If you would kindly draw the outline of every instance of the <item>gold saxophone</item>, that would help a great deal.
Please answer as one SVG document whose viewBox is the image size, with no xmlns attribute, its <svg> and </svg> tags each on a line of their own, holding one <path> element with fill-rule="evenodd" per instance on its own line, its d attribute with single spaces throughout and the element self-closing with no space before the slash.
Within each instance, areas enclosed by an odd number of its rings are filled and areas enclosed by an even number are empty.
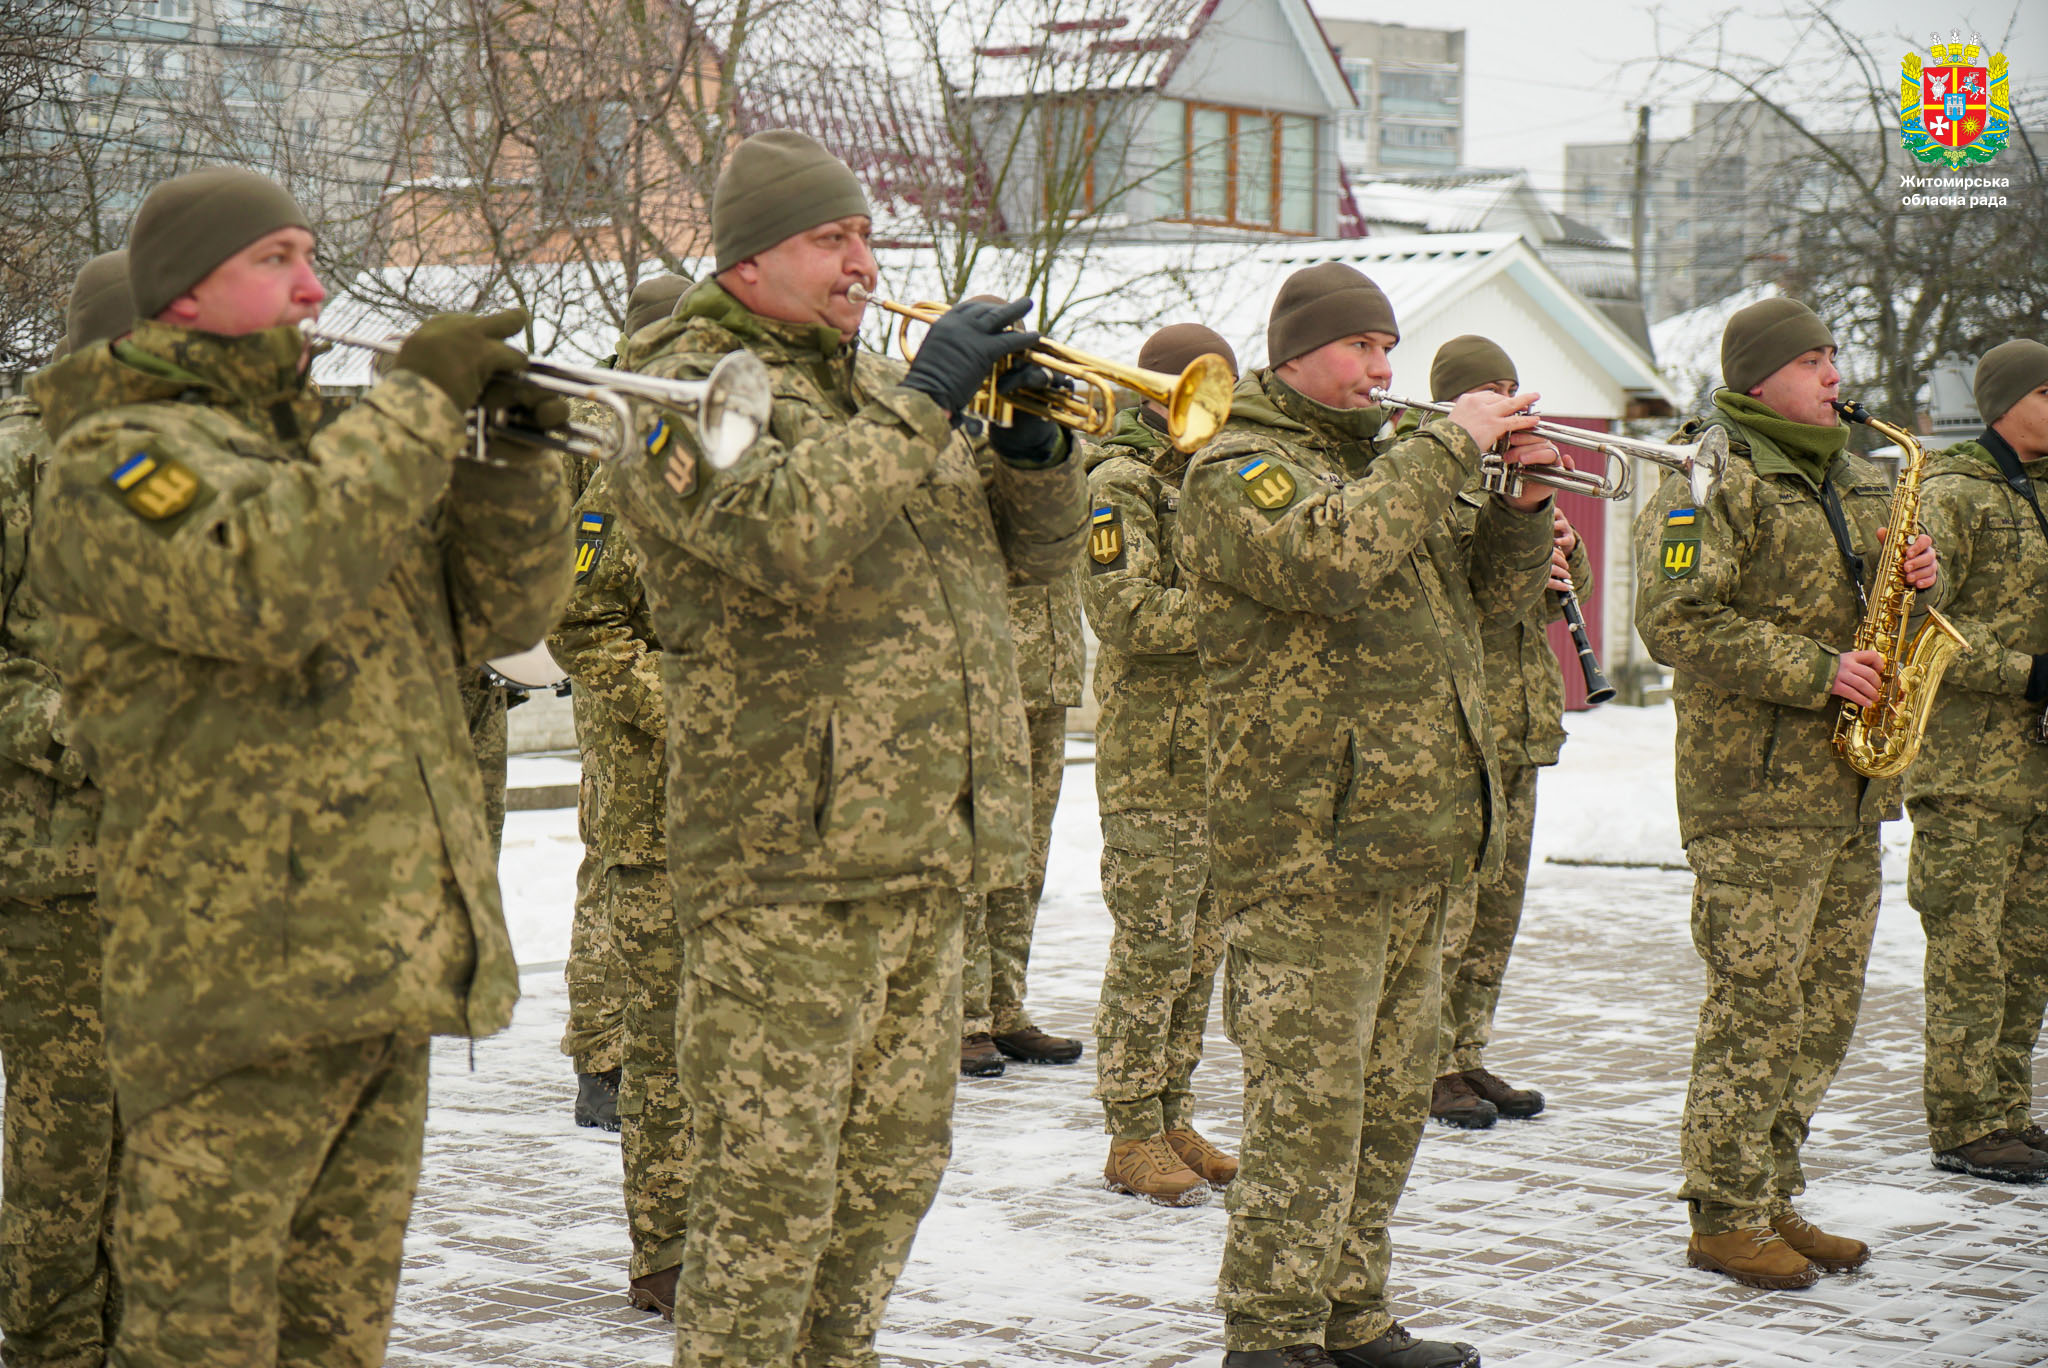
<svg viewBox="0 0 2048 1368">
<path fill-rule="evenodd" d="M 1865 615 L 1854 638 L 1854 649 L 1879 652 L 1883 659 L 1878 700 L 1867 707 L 1843 701 L 1834 734 L 1835 749 L 1859 773 L 1879 779 L 1902 775 L 1919 751 L 1941 677 L 1953 659 L 1971 648 L 1945 616 L 1930 609 L 1919 631 L 1908 641 L 1909 616 L 1915 592 L 1905 579 L 1902 567 L 1912 542 L 1919 534 L 1920 486 L 1927 457 L 1922 447 L 1907 431 L 1871 416 L 1858 402 L 1830 401 L 1846 420 L 1865 424 L 1900 446 L 1902 458 L 1879 562 L 1871 583 Z"/>
</svg>

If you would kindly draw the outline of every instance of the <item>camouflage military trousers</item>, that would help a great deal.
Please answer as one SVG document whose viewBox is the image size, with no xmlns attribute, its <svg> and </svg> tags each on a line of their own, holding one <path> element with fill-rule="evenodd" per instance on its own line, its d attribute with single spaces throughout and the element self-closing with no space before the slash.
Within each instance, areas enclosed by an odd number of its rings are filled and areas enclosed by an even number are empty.
<svg viewBox="0 0 2048 1368">
<path fill-rule="evenodd" d="M 1706 967 L 1706 984 L 1681 1132 L 1682 1188 L 1696 1233 L 1719 1234 L 1764 1223 L 1773 1206 L 1805 1190 L 1799 1155 L 1813 1115 L 1845 1056 L 1858 1013 L 1880 896 L 1879 826 L 1849 828 L 1776 828 L 1697 836 L 1686 849 L 1696 877 L 1692 908 L 1693 941 Z"/>
<path fill-rule="evenodd" d="M 1052 823 L 1064 775 L 1066 711 L 1062 706 L 1028 709 L 1032 789 L 1032 840 L 1028 881 L 1024 887 L 994 890 L 984 898 L 970 897 L 965 907 L 965 957 L 963 981 L 963 1033 L 1006 1033 L 1027 1028 L 1031 1023 L 1024 1006 L 1029 955 L 1048 860 Z"/>
<path fill-rule="evenodd" d="M 99 1368 L 118 1319 L 118 1294 L 110 1273 L 108 1238 L 120 1137 L 100 1018 L 101 937 L 95 899 L 84 894 L 17 900 L 0 898 L 0 1064 L 5 1070 L 4 1149 L 0 1156 L 0 1359 L 10 1368 Z"/>
<path fill-rule="evenodd" d="M 420 1170 L 428 1081 L 428 1045 L 387 1036 L 298 1052 L 227 1074 L 192 1095 L 129 1122 L 113 1253 L 124 1294 L 123 1318 L 111 1364 L 116 1368 L 375 1368 L 384 1363 L 407 1224 Z"/>
<path fill-rule="evenodd" d="M 563 971 L 570 1004 L 560 1051 L 571 1057 L 577 1074 L 602 1073 L 622 1066 L 626 993 L 625 971 L 613 941 L 604 894 L 603 858 L 588 844 L 579 867 L 569 955 Z"/>
<path fill-rule="evenodd" d="M 1115 927 L 1105 968 L 1096 1020 L 1098 1082 L 1093 1095 L 1104 1103 L 1106 1129 L 1119 1139 L 1140 1139 L 1192 1124 L 1191 1076 L 1200 1059 L 1222 944 L 1220 920 L 1208 881 L 1209 859 L 1206 824 L 1202 813 L 1141 812 L 1105 815 L 1101 879 L 1104 900 Z"/>
<path fill-rule="evenodd" d="M 1909 869 L 1908 899 L 1920 915 L 1926 935 L 1925 994 L 1927 1007 L 1924 1094 L 1932 1150 L 1954 1149 L 2002 1127 L 2022 1130 L 2031 1120 L 2035 1049 L 2048 999 L 2048 815 L 2005 813 L 1961 795 L 1922 798 L 1912 804 L 1914 832 Z"/>
<path fill-rule="evenodd" d="M 957 1066 L 961 900 L 957 889 L 922 889 L 854 901 L 739 908 L 686 932 L 678 1048 L 683 1091 L 694 1129 L 687 1240 L 677 1294 L 675 1364 L 680 1368 L 799 1365 L 803 1368 L 876 1368 L 874 1344 L 885 1306 L 948 1161 Z"/>
<path fill-rule="evenodd" d="M 1379 1337 L 1392 1323 L 1384 1290 L 1392 1253 L 1387 1226 L 1407 1177 L 1425 1122 L 1439 1033 L 1441 942 L 1451 887 L 1435 883 L 1343 898 L 1286 898 L 1254 903 L 1225 922 L 1224 1017 L 1227 1031 L 1243 1052 L 1245 1083 L 1241 1170 L 1225 1196 L 1230 1216 L 1218 1287 L 1228 1350 L 1254 1350 L 1310 1342 L 1346 1349 Z"/>
<path fill-rule="evenodd" d="M 1503 868 L 1495 880 L 1468 880 L 1451 902 L 1444 939 L 1442 1045 L 1436 1072 L 1440 1075 L 1479 1068 L 1488 1042 L 1506 968 L 1518 930 L 1525 896 L 1532 839 L 1538 769 L 1533 766 L 1504 764 L 1501 769 L 1505 846 Z"/>
<path fill-rule="evenodd" d="M 689 1132 L 676 1073 L 676 1006 L 681 984 L 681 935 L 665 867 L 613 866 L 604 875 L 607 918 L 628 982 L 623 1035 L 622 1077 L 618 1101 L 624 1180 L 624 1198 L 632 1244 L 630 1276 L 636 1278 L 681 1264 L 685 1228 Z"/>
<path fill-rule="evenodd" d="M 459 690 L 483 788 L 486 823 L 495 853 L 501 850 L 505 819 L 508 766 L 508 693 L 504 688 L 484 682 L 481 667 L 469 667 L 461 673 Z"/>
</svg>

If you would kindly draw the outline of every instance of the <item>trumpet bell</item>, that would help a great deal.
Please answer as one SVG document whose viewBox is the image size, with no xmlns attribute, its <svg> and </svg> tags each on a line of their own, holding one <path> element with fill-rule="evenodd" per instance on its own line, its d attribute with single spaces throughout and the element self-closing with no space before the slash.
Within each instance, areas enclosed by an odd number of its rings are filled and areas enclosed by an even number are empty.
<svg viewBox="0 0 2048 1368">
<path fill-rule="evenodd" d="M 1710 498 L 1722 479 L 1728 457 L 1729 446 L 1727 433 L 1720 426 L 1705 428 L 1699 441 L 1690 448 L 1691 461 L 1687 471 L 1693 498 L 1696 503 L 1703 503 Z"/>
<path fill-rule="evenodd" d="M 1211 353 L 1198 357 L 1176 377 L 1170 377 L 1170 389 L 1167 400 L 1169 434 L 1176 449 L 1184 453 L 1192 453 L 1208 443 L 1228 419 L 1236 378 L 1228 361 L 1220 355 Z"/>
<path fill-rule="evenodd" d="M 768 424 L 773 402 L 772 381 L 764 365 L 752 351 L 741 350 L 730 353 L 718 362 L 707 379 L 696 420 L 706 461 L 715 469 L 728 469 L 759 437 Z"/>
</svg>

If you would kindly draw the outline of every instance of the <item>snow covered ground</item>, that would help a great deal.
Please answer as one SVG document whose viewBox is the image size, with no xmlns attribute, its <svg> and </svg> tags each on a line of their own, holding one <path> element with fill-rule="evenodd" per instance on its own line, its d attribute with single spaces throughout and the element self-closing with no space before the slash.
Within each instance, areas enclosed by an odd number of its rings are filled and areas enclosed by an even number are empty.
<svg viewBox="0 0 2048 1368">
<path fill-rule="evenodd" d="M 1802 1293 L 1756 1293 L 1684 1267 L 1675 1139 L 1700 984 L 1687 926 L 1688 890 L 1671 797 L 1671 710 L 1610 708 L 1572 718 L 1563 765 L 1544 774 L 1530 901 L 1489 1061 L 1502 1075 L 1544 1089 L 1551 1108 L 1539 1119 L 1472 1134 L 1431 1126 L 1396 1221 L 1393 1291 L 1413 1328 L 1478 1343 L 1489 1365 L 1817 1365 L 1870 1368 L 2048 1364 L 2048 1192 L 1961 1181 L 1928 1166 L 1919 1104 L 1921 931 L 1902 894 L 1906 824 L 1889 827 L 1886 895 L 1858 1041 L 1809 1141 L 1807 1214 L 1872 1242 L 1874 1262 Z M 573 811 L 512 813 L 502 872 L 528 993 L 511 1031 L 477 1046 L 439 1044 L 426 1164 L 390 1360 L 401 1368 L 479 1364 L 570 1366 L 668 1363 L 667 1326 L 627 1308 L 616 1140 L 570 1124 L 568 1064 L 556 1053 L 577 845 Z M 1083 1063 L 961 1083 L 954 1159 L 889 1313 L 883 1359 L 901 1365 L 1216 1364 L 1222 1340 L 1212 1292 L 1225 1218 L 1220 1205 L 1169 1212 L 1104 1192 L 1092 1044 Z M 1109 931 L 1097 884 L 1098 831 L 1091 768 L 1069 765 L 1033 963 L 1031 997 L 1041 1025 L 1087 1038 Z M 1237 1139 L 1237 1056 L 1212 1023 L 1209 1059 L 1198 1076 L 1205 1129 L 1229 1145 Z M 519 760 L 514 783 L 559 782 L 562 762 Z"/>
</svg>

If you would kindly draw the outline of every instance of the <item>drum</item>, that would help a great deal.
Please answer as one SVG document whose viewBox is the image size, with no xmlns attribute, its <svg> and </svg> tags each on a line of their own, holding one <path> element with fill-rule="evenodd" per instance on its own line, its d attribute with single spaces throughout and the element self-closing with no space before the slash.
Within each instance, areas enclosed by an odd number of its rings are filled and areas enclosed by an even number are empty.
<svg viewBox="0 0 2048 1368">
<path fill-rule="evenodd" d="M 568 675 L 542 642 L 525 651 L 488 660 L 483 668 L 488 681 L 498 686 L 529 691 L 552 690 L 559 694 L 568 693 Z"/>
</svg>

